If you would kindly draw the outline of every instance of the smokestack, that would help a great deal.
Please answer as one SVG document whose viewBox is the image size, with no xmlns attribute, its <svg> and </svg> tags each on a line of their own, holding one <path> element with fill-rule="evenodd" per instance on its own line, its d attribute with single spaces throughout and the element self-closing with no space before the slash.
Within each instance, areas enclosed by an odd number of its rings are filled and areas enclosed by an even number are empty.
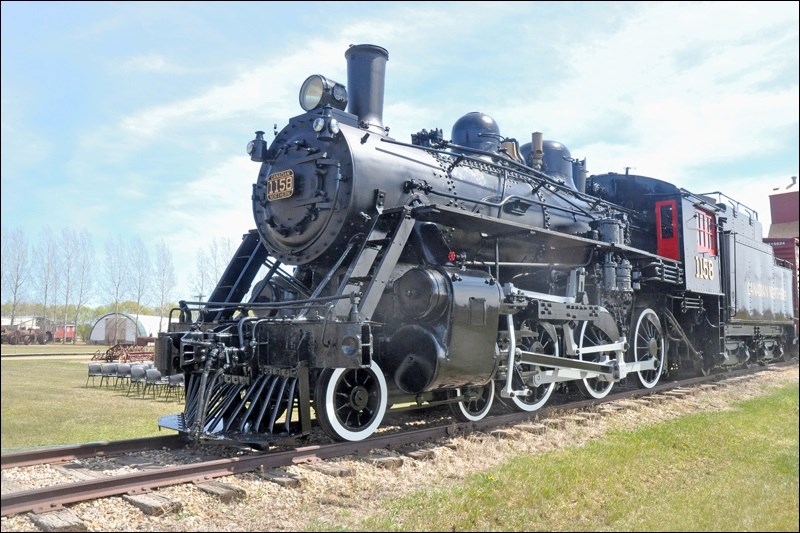
<svg viewBox="0 0 800 533">
<path fill-rule="evenodd" d="M 366 45 L 351 45 L 345 53 L 347 61 L 348 80 L 347 87 L 349 98 L 349 112 L 357 116 L 360 122 L 366 123 L 368 128 L 378 133 L 385 134 L 382 119 L 384 97 L 385 75 L 385 66 L 388 59 L 388 51 L 380 46 L 364 44 Z"/>
</svg>

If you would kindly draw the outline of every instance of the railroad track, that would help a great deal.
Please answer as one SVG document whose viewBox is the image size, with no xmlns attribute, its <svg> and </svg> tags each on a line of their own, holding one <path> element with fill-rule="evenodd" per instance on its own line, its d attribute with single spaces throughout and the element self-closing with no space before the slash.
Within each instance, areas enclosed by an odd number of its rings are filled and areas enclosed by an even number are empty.
<svg viewBox="0 0 800 533">
<path fill-rule="evenodd" d="M 110 476 L 102 475 L 98 477 L 49 487 L 15 491 L 2 495 L 2 517 L 31 512 L 39 514 L 61 509 L 66 505 L 106 497 L 123 495 L 134 497 L 148 493 L 157 488 L 186 483 L 206 484 L 220 477 L 249 472 L 269 473 L 286 466 L 317 463 L 333 458 L 351 455 L 363 455 L 378 449 L 396 450 L 413 444 L 477 432 L 501 431 L 506 426 L 533 427 L 531 419 L 542 420 L 555 419 L 570 412 L 579 413 L 587 409 L 630 399 L 648 397 L 662 401 L 688 394 L 692 388 L 739 379 L 758 372 L 798 364 L 794 361 L 785 363 L 663 383 L 651 389 L 632 389 L 613 394 L 601 400 L 573 401 L 559 405 L 552 405 L 534 413 L 513 413 L 491 416 L 477 422 L 459 423 L 450 421 L 418 429 L 407 429 L 379 434 L 360 442 L 332 443 L 293 447 L 279 451 L 254 452 L 234 457 L 214 458 L 190 464 L 181 464 Z M 106 457 L 148 449 L 183 449 L 187 445 L 177 435 L 172 436 L 53 448 L 3 455 L 2 470 L 35 465 L 60 463 L 93 457 Z M 273 473 L 272 477 L 279 478 L 280 473 Z"/>
<path fill-rule="evenodd" d="M 44 448 L 7 454 L 0 456 L 1 469 L 16 468 L 44 464 L 54 464 L 92 457 L 114 456 L 130 452 L 168 448 L 176 448 L 185 446 L 186 442 L 177 435 L 132 439 L 116 441 L 98 442 L 75 445 Z"/>
</svg>

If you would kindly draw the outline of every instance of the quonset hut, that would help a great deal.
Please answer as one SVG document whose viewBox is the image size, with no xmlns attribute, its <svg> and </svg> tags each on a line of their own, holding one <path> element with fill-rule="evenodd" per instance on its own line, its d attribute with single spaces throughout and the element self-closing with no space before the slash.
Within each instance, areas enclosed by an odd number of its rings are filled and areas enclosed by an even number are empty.
<svg viewBox="0 0 800 533">
<path fill-rule="evenodd" d="M 168 318 L 149 315 L 139 315 L 138 319 L 133 315 L 121 313 L 109 313 L 100 317 L 93 326 L 89 338 L 90 343 L 111 345 L 118 344 L 137 344 L 137 339 L 157 336 L 160 330 L 166 330 Z"/>
</svg>

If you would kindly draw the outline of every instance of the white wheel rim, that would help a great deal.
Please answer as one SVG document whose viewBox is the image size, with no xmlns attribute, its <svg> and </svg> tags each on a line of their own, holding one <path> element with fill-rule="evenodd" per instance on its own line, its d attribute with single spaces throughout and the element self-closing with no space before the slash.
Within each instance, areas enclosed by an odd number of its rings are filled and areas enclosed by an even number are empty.
<svg viewBox="0 0 800 533">
<path fill-rule="evenodd" d="M 555 387 L 555 383 L 549 383 L 551 384 L 539 386 L 545 391 L 542 397 L 537 401 L 533 403 L 526 403 L 522 397 L 516 396 L 512 397 L 512 400 L 516 407 L 522 411 L 531 412 L 538 410 L 544 405 L 545 405 L 552 393 Z"/>
<path fill-rule="evenodd" d="M 540 390 L 544 392 L 541 398 L 534 403 L 526 402 L 524 397 L 518 396 L 513 396 L 511 399 L 515 406 L 520 410 L 526 412 L 533 412 L 545 405 L 555 388 L 555 383 L 551 383 L 530 389 L 533 390 Z M 558 357 L 560 354 L 559 350 L 558 339 L 552 339 L 554 351 L 553 356 Z M 551 337 L 551 333 L 545 327 L 541 330 Z"/>
<path fill-rule="evenodd" d="M 339 380 L 345 372 L 350 372 L 356 369 L 348 369 L 338 368 L 333 371 L 326 387 L 324 408 L 327 419 L 335 432 L 344 439 L 350 441 L 359 441 L 368 438 L 377 428 L 381 423 L 385 414 L 387 403 L 387 386 L 382 371 L 374 360 L 369 368 L 377 383 L 380 392 L 379 405 L 374 413 L 372 421 L 365 427 L 357 431 L 350 430 L 340 422 L 335 409 L 334 394 Z M 364 371 L 368 369 L 357 369 Z"/>
<path fill-rule="evenodd" d="M 493 403 L 495 389 L 494 380 L 492 379 L 483 387 L 489 387 L 488 399 L 486 405 L 478 413 L 473 413 L 467 410 L 465 406 L 466 402 L 458 402 L 458 408 L 465 418 L 473 422 L 478 421 L 484 418 L 491 408 Z M 460 389 L 456 389 L 457 394 L 461 394 Z"/>
<path fill-rule="evenodd" d="M 597 380 L 597 378 L 583 378 L 582 380 L 585 386 L 586 391 L 593 399 L 601 399 L 607 396 L 613 387 L 614 382 L 602 382 L 607 385 L 602 391 L 597 391 L 590 380 Z M 584 360 L 583 356 L 583 352 L 586 330 L 590 323 L 588 322 L 584 322 L 581 329 L 579 349 L 581 350 L 580 360 Z M 606 360 L 610 360 L 609 359 L 606 355 Z"/>
<path fill-rule="evenodd" d="M 662 330 L 661 332 L 660 323 L 657 315 L 653 310 L 648 308 L 642 312 L 638 318 L 634 334 L 633 353 L 634 351 L 634 361 L 639 362 L 638 344 L 641 327 L 645 318 L 651 316 L 655 319 L 655 323 L 659 326 L 657 330 L 659 343 L 659 363 L 655 370 L 648 370 L 637 372 L 637 377 L 644 388 L 653 388 L 658 382 L 662 373 L 665 362 L 665 345 Z M 643 375 L 650 372 L 655 372 L 655 378 L 651 380 L 646 379 Z"/>
</svg>

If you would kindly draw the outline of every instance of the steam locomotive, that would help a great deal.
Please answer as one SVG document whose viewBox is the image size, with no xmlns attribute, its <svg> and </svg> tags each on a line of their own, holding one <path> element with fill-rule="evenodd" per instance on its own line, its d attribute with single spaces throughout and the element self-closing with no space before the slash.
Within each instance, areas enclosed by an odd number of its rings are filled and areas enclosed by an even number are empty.
<svg viewBox="0 0 800 533">
<path fill-rule="evenodd" d="M 555 391 L 575 388 L 590 398 L 602 399 L 622 380 L 652 389 L 669 372 L 709 372 L 714 368 L 775 361 L 798 349 L 793 321 L 791 268 L 777 264 L 770 247 L 762 242 L 757 213 L 721 193 L 696 194 L 659 179 L 627 174 L 588 175 L 585 159 L 573 158 L 566 146 L 535 132 L 525 144 L 504 135 L 490 115 L 472 111 L 454 122 L 450 141 L 439 128 L 417 132 L 408 143 L 390 137 L 382 118 L 387 50 L 376 45 L 355 45 L 346 50 L 347 86 L 318 74 L 305 79 L 298 98 L 302 109 L 268 144 L 260 130 L 248 145 L 249 157 L 261 166 L 251 194 L 255 228 L 248 232 L 207 302 L 180 302 L 178 322 L 156 340 L 156 361 L 163 374 L 185 374 L 186 396 L 184 412 L 160 418 L 159 425 L 198 441 L 247 444 L 258 447 L 311 433 L 314 422 L 335 440 L 360 441 L 377 431 L 388 410 L 448 405 L 457 420 L 480 421 L 497 400 L 512 409 L 533 412 L 545 405 Z"/>
</svg>

